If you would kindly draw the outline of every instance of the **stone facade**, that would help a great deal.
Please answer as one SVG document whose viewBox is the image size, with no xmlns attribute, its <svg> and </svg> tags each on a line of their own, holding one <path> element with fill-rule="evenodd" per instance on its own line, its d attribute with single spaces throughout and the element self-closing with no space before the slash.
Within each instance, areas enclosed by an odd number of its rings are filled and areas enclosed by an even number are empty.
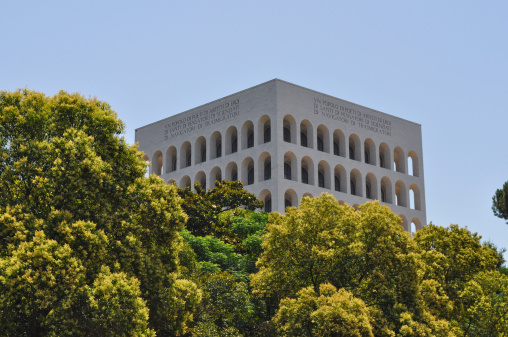
<svg viewBox="0 0 508 337">
<path fill-rule="evenodd" d="M 150 172 L 159 175 L 168 182 L 184 187 L 197 182 L 212 187 L 216 179 L 242 180 L 246 189 L 265 201 L 267 210 L 283 212 L 287 205 L 297 206 L 302 196 L 316 196 L 324 192 L 333 194 L 337 200 L 353 205 L 359 205 L 370 199 L 377 199 L 402 217 L 404 227 L 409 231 L 419 228 L 426 223 L 424 177 L 421 125 L 280 80 L 276 79 L 140 128 L 136 130 L 136 141 L 150 163 Z"/>
</svg>

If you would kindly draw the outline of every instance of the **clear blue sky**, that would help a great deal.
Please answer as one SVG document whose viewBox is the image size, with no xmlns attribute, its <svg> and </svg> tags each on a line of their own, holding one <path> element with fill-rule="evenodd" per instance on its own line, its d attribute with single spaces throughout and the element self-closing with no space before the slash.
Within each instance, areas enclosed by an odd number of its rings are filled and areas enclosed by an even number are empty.
<svg viewBox="0 0 508 337">
<path fill-rule="evenodd" d="M 126 125 L 126 140 L 132 144 L 136 128 L 274 78 L 281 79 L 419 123 L 423 129 L 424 163 L 428 221 L 445 226 L 455 222 L 508 249 L 508 225 L 491 213 L 491 197 L 508 179 L 508 1 L 176 1 L 0 1 L 0 90 L 12 90 L 25 87 L 52 95 L 61 89 L 93 96 L 110 103 Z"/>
</svg>

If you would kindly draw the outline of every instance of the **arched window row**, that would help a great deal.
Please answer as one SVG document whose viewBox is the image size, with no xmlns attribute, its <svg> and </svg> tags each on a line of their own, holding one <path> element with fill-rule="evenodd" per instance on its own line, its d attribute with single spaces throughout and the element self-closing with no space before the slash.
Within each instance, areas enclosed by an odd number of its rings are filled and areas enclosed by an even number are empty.
<svg viewBox="0 0 508 337">
<path fill-rule="evenodd" d="M 257 127 L 257 137 L 255 127 L 253 121 L 247 121 L 243 124 L 240 134 L 235 126 L 230 126 L 224 134 L 218 131 L 213 132 L 208 141 L 204 136 L 198 137 L 194 143 L 187 141 L 183 142 L 179 149 L 174 146 L 170 146 L 166 151 L 165 157 L 161 151 L 156 151 L 152 157 L 151 164 L 151 172 L 160 175 L 173 172 L 179 168 L 181 169 L 210 160 L 222 157 L 223 153 L 227 154 L 236 153 L 240 149 L 248 149 L 254 147 L 256 139 L 258 139 L 258 144 L 262 144 L 270 142 L 272 137 L 271 132 L 271 121 L 269 116 L 265 115 L 259 119 Z"/>
<path fill-rule="evenodd" d="M 282 129 L 283 141 L 301 145 L 301 146 L 315 149 L 318 151 L 327 153 L 366 163 L 372 165 L 394 170 L 398 172 L 405 173 L 418 177 L 419 175 L 419 161 L 416 152 L 411 150 L 406 155 L 400 147 L 397 147 L 392 151 L 388 145 L 382 142 L 378 147 L 371 138 L 367 138 L 362 142 L 357 134 L 352 133 L 347 138 L 343 131 L 337 128 L 333 132 L 324 125 L 320 125 L 316 128 L 307 120 L 302 120 L 299 124 L 290 114 L 283 117 Z M 297 133 L 300 135 L 298 140 Z"/>
</svg>

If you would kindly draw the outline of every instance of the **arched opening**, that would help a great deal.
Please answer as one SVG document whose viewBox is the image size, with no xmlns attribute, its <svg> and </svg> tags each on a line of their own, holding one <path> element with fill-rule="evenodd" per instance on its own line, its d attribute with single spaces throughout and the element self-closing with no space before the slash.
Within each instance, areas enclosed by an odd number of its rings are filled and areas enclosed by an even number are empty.
<svg viewBox="0 0 508 337">
<path fill-rule="evenodd" d="M 349 138 L 349 159 L 354 160 L 361 161 L 361 145 L 359 137 L 355 134 L 351 134 Z"/>
<path fill-rule="evenodd" d="M 409 187 L 410 195 L 410 208 L 412 209 L 421 210 L 421 200 L 419 187 L 415 184 L 413 184 Z"/>
<path fill-rule="evenodd" d="M 171 146 L 167 149 L 166 153 L 165 166 L 166 173 L 174 172 L 177 168 L 177 151 L 175 146 Z"/>
<path fill-rule="evenodd" d="M 405 158 L 403 150 L 399 147 L 396 147 L 394 151 L 394 171 L 400 172 L 401 173 L 405 173 Z"/>
<path fill-rule="evenodd" d="M 196 174 L 195 179 L 195 183 L 199 183 L 203 189 L 205 189 L 207 188 L 206 181 L 206 174 L 202 171 L 200 171 Z"/>
<path fill-rule="evenodd" d="M 315 185 L 314 184 L 314 165 L 312 159 L 308 156 L 304 156 L 301 161 L 301 182 L 305 184 Z"/>
<path fill-rule="evenodd" d="M 271 122 L 270 118 L 266 114 L 259 119 L 258 126 L 258 134 L 257 136 L 259 145 L 260 144 L 267 143 L 271 141 Z"/>
<path fill-rule="evenodd" d="M 252 148 L 254 145 L 254 125 L 252 121 L 247 121 L 243 124 L 242 129 L 242 149 Z"/>
<path fill-rule="evenodd" d="M 191 187 L 191 181 L 189 176 L 187 175 L 185 175 L 185 176 L 181 178 L 180 183 L 180 188 L 185 189 L 183 188 Z"/>
<path fill-rule="evenodd" d="M 330 177 L 331 177 L 329 164 L 325 161 L 323 160 L 318 163 L 318 186 L 324 188 L 331 189 L 331 184 Z"/>
<path fill-rule="evenodd" d="M 313 128 L 311 123 L 307 120 L 303 120 L 300 124 L 300 142 L 301 146 L 311 148 L 313 148 Z"/>
<path fill-rule="evenodd" d="M 379 166 L 383 168 L 390 169 L 391 169 L 391 153 L 390 149 L 387 144 L 383 142 L 383 143 L 380 144 L 379 149 Z"/>
<path fill-rule="evenodd" d="M 386 176 L 381 179 L 381 190 L 380 188 L 381 196 L 381 201 L 387 203 L 392 204 L 393 202 L 393 194 L 391 180 Z"/>
<path fill-rule="evenodd" d="M 216 131 L 212 133 L 210 140 L 210 157 L 211 159 L 220 158 L 222 155 L 222 136 L 220 132 Z"/>
<path fill-rule="evenodd" d="M 400 180 L 398 180 L 395 185 L 395 197 L 396 205 L 400 206 L 407 207 L 407 193 L 405 184 Z"/>
<path fill-rule="evenodd" d="M 209 186 L 211 187 L 215 186 L 215 182 L 217 181 L 221 181 L 222 179 L 222 171 L 220 167 L 216 166 L 210 171 Z"/>
<path fill-rule="evenodd" d="M 296 192 L 292 189 L 287 189 L 284 195 L 284 202 L 285 208 L 295 206 L 295 208 L 298 204 L 298 198 Z"/>
<path fill-rule="evenodd" d="M 283 140 L 286 142 L 295 143 L 296 145 L 296 122 L 294 118 L 290 115 L 286 115 L 283 120 Z"/>
<path fill-rule="evenodd" d="M 346 172 L 345 168 L 341 165 L 336 165 L 334 171 L 334 190 L 338 192 L 344 192 L 344 194 L 347 190 L 347 181 Z"/>
<path fill-rule="evenodd" d="M 415 218 L 412 219 L 411 224 L 411 234 L 413 234 L 417 232 L 415 231 L 422 229 L 422 225 L 419 219 L 415 217 Z"/>
<path fill-rule="evenodd" d="M 231 126 L 227 129 L 226 134 L 226 154 L 236 153 L 238 150 L 238 135 L 237 128 L 233 126 Z"/>
<path fill-rule="evenodd" d="M 237 181 L 238 179 L 238 170 L 237 165 L 235 162 L 231 162 L 226 166 L 225 179 L 228 181 Z"/>
<path fill-rule="evenodd" d="M 419 177 L 419 166 L 418 157 L 415 151 L 410 151 L 408 154 L 408 173 L 416 177 Z"/>
<path fill-rule="evenodd" d="M 191 161 L 192 156 L 191 155 L 191 145 L 189 141 L 185 141 L 181 146 L 180 153 L 180 168 L 185 168 L 191 166 L 192 162 Z"/>
<path fill-rule="evenodd" d="M 254 162 L 252 158 L 248 157 L 243 160 L 242 165 L 242 181 L 243 181 L 245 185 L 249 185 L 254 184 Z"/>
<path fill-rule="evenodd" d="M 350 173 L 350 194 L 358 196 L 363 196 L 363 192 L 362 187 L 363 186 L 361 173 L 360 173 L 358 169 L 352 169 Z"/>
<path fill-rule="evenodd" d="M 263 189 L 265 190 L 262 190 L 258 197 L 258 199 L 264 201 L 263 211 L 267 212 L 271 212 L 272 210 L 272 197 L 271 192 L 267 189 Z"/>
<path fill-rule="evenodd" d="M 162 174 L 163 170 L 163 156 L 161 151 L 156 151 L 153 156 L 152 159 L 152 173 L 153 173 L 159 176 Z"/>
<path fill-rule="evenodd" d="M 143 160 L 145 163 L 145 178 L 148 178 L 150 174 L 150 168 L 149 157 L 145 154 L 144 153 Z"/>
<path fill-rule="evenodd" d="M 365 178 L 366 184 L 365 183 L 366 191 L 366 198 L 371 199 L 379 199 L 377 193 L 377 180 L 374 174 L 370 172 L 366 175 L 366 180 Z"/>
<path fill-rule="evenodd" d="M 176 181 L 173 179 L 172 179 L 168 181 L 168 185 L 176 185 Z"/>
<path fill-rule="evenodd" d="M 377 158 L 376 151 L 376 147 L 373 140 L 369 138 L 365 140 L 364 145 L 364 157 L 365 163 L 373 165 L 376 165 L 376 156 Z"/>
<path fill-rule="evenodd" d="M 271 179 L 272 172 L 271 161 L 271 157 L 269 153 L 268 152 L 264 152 L 259 156 L 258 161 L 258 181 L 263 181 Z"/>
<path fill-rule="evenodd" d="M 401 225 L 403 228 L 405 230 L 409 232 L 410 231 L 410 227 L 409 229 L 407 218 L 402 214 L 399 214 L 399 216 L 401 219 Z"/>
<path fill-rule="evenodd" d="M 283 171 L 284 175 L 284 179 L 297 181 L 297 174 L 296 169 L 297 165 L 296 160 L 296 156 L 291 152 L 287 152 L 284 156 Z"/>
<path fill-rule="evenodd" d="M 340 130 L 336 129 L 333 134 L 333 139 L 334 155 L 345 157 L 346 157 L 346 144 L 345 137 L 344 133 Z"/>
<path fill-rule="evenodd" d="M 311 193 L 307 192 L 302 196 L 302 200 L 304 198 L 313 198 L 313 195 Z"/>
<path fill-rule="evenodd" d="M 199 163 L 206 162 L 206 141 L 205 137 L 201 136 L 197 138 L 195 148 L 195 164 Z"/>
<path fill-rule="evenodd" d="M 318 151 L 327 152 L 325 153 L 330 153 L 330 137 L 329 132 L 327 127 L 323 125 L 319 125 L 317 131 L 317 147 Z"/>
</svg>

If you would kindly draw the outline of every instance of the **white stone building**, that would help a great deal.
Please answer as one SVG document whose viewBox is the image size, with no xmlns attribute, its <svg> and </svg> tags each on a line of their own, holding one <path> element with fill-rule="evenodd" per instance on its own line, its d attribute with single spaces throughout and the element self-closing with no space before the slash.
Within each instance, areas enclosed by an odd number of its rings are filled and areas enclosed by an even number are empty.
<svg viewBox="0 0 508 337">
<path fill-rule="evenodd" d="M 137 129 L 135 139 L 151 164 L 150 171 L 181 187 L 190 186 L 196 182 L 212 187 L 216 179 L 242 180 L 246 188 L 264 201 L 266 210 L 283 212 L 287 205 L 297 206 L 302 196 L 317 196 L 323 192 L 332 193 L 337 200 L 353 205 L 359 205 L 370 199 L 377 199 L 402 217 L 404 226 L 408 231 L 418 229 L 426 223 L 423 159 L 421 125 L 277 79 L 267 82 Z"/>
</svg>

